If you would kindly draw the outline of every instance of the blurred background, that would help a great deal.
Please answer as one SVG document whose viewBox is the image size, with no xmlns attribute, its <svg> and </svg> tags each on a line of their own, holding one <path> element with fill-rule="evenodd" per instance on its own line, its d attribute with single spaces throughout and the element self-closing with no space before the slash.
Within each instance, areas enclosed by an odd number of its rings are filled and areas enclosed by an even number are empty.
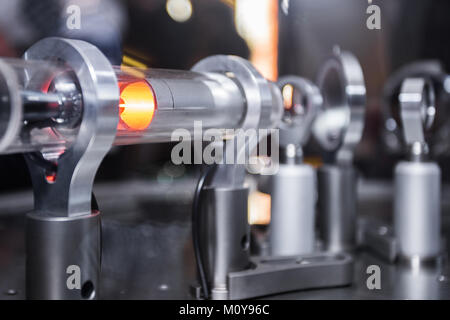
<svg viewBox="0 0 450 320">
<path fill-rule="evenodd" d="M 359 0 L 224 0 L 77 0 L 13 0 L 0 0 L 0 57 L 20 57 L 26 49 L 41 38 L 55 36 L 84 39 L 98 46 L 113 63 L 159 68 L 188 69 L 200 59 L 213 54 L 235 54 L 251 60 L 262 74 L 273 81 L 280 75 L 297 74 L 314 80 L 321 64 L 330 54 L 335 44 L 354 53 L 362 64 L 368 92 L 366 126 L 363 140 L 357 150 L 356 163 L 364 177 L 387 179 L 392 175 L 393 164 L 402 156 L 402 146 L 395 122 L 388 122 L 383 110 L 390 106 L 383 102 L 383 88 L 390 75 L 403 66 L 418 60 L 435 60 L 440 63 L 444 77 L 450 61 L 450 44 L 444 40 L 450 29 L 448 15 L 450 2 L 443 0 L 422 1 L 410 0 L 374 1 L 381 9 L 381 29 L 369 30 L 366 26 L 368 1 Z M 170 145 L 143 145 L 135 147 L 117 147 L 107 156 L 98 175 L 98 179 L 128 178 L 136 174 L 171 179 L 185 173 L 186 168 L 172 168 L 168 161 Z M 30 181 L 21 155 L 0 156 L 2 189 L 30 187 Z M 449 126 L 441 125 L 433 136 L 433 151 L 442 165 L 445 179 L 449 178 L 447 159 L 450 151 Z M 70 14 L 68 8 L 74 4 L 80 7 L 81 29 L 69 29 L 67 25 Z M 447 93 L 443 82 L 436 84 L 440 93 L 438 116 L 446 121 Z M 307 147 L 308 160 L 320 165 L 320 154 L 313 141 Z M 390 95 L 395 99 L 395 90 L 389 90 Z"/>
<path fill-rule="evenodd" d="M 279 76 L 293 74 L 314 80 L 320 66 L 336 45 L 355 54 L 363 68 L 367 89 L 367 109 L 364 135 L 356 153 L 355 163 L 364 179 L 391 180 L 394 164 L 404 156 L 404 148 L 395 114 L 399 83 L 395 74 L 404 67 L 416 61 L 425 61 L 419 72 L 431 73 L 437 90 L 437 121 L 430 133 L 431 152 L 441 165 L 444 182 L 450 181 L 450 140 L 449 105 L 450 79 L 446 75 L 450 62 L 450 42 L 446 40 L 450 30 L 450 1 L 446 0 L 147 0 L 0 0 L 0 57 L 20 57 L 26 49 L 44 37 L 59 36 L 86 40 L 98 46 L 113 64 L 155 68 L 188 69 L 201 59 L 214 54 L 233 54 L 249 59 L 266 78 L 275 81 Z M 126 295 L 131 298 L 179 297 L 170 292 L 171 288 L 185 289 L 195 274 L 190 237 L 190 207 L 198 170 L 192 166 L 174 166 L 170 161 L 171 144 L 153 144 L 122 147 L 114 147 L 103 162 L 97 176 L 95 192 L 104 215 L 103 224 L 104 250 L 102 284 L 110 299 Z M 23 249 L 23 223 L 9 218 L 7 213 L 23 213 L 32 209 L 31 181 L 22 155 L 0 156 L 0 213 L 5 215 L 0 225 L 0 249 L 0 289 L 17 288 L 17 283 L 23 283 L 23 256 L 16 258 L 15 252 Z M 381 29 L 370 30 L 365 24 L 369 16 L 366 12 L 371 3 L 381 8 Z M 306 160 L 316 165 L 321 165 L 322 156 L 315 142 L 311 141 L 306 148 Z M 73 12 L 69 8 L 75 4 L 80 10 L 80 29 L 68 29 L 68 20 Z M 267 210 L 267 199 L 259 197 L 258 202 Z M 119 181 L 132 181 L 121 186 Z M 19 191 L 13 196 L 9 195 L 11 191 Z"/>
</svg>

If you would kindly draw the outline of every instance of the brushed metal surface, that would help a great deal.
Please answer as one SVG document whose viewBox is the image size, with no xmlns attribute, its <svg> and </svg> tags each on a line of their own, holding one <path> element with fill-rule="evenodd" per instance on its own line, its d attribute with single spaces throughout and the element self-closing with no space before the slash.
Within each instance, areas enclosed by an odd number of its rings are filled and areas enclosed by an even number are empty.
<svg viewBox="0 0 450 320">
<path fill-rule="evenodd" d="M 94 189 L 97 199 L 102 206 L 103 249 L 100 299 L 190 299 L 189 286 L 195 278 L 195 269 L 190 236 L 190 200 L 193 195 L 186 190 L 194 190 L 195 181 L 179 181 L 163 184 L 139 180 L 112 184 L 97 184 Z M 348 287 L 299 291 L 267 297 L 268 299 L 450 299 L 450 286 L 447 267 L 443 270 L 414 272 L 401 266 L 388 264 L 374 255 L 364 252 L 358 252 L 356 258 L 353 285 Z M 0 195 L 0 299 L 24 299 L 25 276 L 24 237 L 24 213 L 32 208 L 32 195 L 31 190 L 14 194 Z M 377 217 L 389 222 L 392 218 L 390 210 L 392 204 L 392 184 L 384 182 L 362 181 L 358 187 L 359 213 L 364 216 Z M 442 195 L 442 210 L 443 234 L 450 235 L 450 188 L 444 185 Z M 368 275 L 366 271 L 369 265 L 378 265 L 381 269 L 381 290 L 369 290 L 366 285 Z M 447 249 L 450 244 L 447 236 Z M 14 206 L 19 202 L 21 207 Z"/>
</svg>

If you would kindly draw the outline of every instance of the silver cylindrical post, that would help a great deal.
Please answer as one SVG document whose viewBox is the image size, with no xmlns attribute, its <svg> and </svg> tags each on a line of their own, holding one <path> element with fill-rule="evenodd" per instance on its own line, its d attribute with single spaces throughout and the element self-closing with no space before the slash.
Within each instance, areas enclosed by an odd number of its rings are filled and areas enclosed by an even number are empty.
<svg viewBox="0 0 450 320">
<path fill-rule="evenodd" d="M 203 190 L 204 194 L 202 221 L 203 228 L 201 242 L 204 246 L 202 249 L 202 255 L 206 265 L 206 270 L 209 284 L 211 287 L 211 298 L 214 300 L 221 300 L 228 299 L 228 273 L 245 269 L 250 266 L 249 242 L 249 227 L 247 219 L 248 195 L 248 188 L 210 188 L 208 187 Z"/>
<path fill-rule="evenodd" d="M 398 163 L 395 169 L 394 223 L 396 236 L 398 240 L 399 254 L 405 258 L 419 258 L 420 260 L 434 258 L 439 255 L 441 248 L 440 224 L 441 226 L 440 206 L 441 172 L 438 164 L 431 162 L 405 162 Z"/>
<path fill-rule="evenodd" d="M 295 76 L 286 76 L 279 79 L 278 85 L 286 99 L 283 121 L 280 125 L 280 146 L 282 157 L 278 172 L 268 178 L 271 197 L 271 217 L 269 238 L 270 246 L 270 255 L 275 256 L 288 256 L 309 254 L 313 253 L 315 246 L 315 208 L 317 197 L 317 182 L 316 173 L 313 167 L 303 162 L 303 153 L 302 148 L 309 139 L 312 124 L 322 104 L 323 100 L 318 88 L 311 81 Z"/>
<path fill-rule="evenodd" d="M 441 188 L 441 172 L 438 164 L 429 160 L 429 149 L 425 139 L 425 130 L 432 128 L 435 112 L 435 95 L 431 81 L 423 78 L 408 78 L 403 81 L 399 98 L 401 109 L 401 116 L 405 141 L 409 149 L 409 161 L 402 161 L 395 168 L 394 224 L 395 235 L 397 239 L 400 258 L 404 258 L 412 263 L 429 260 L 435 261 L 441 250 L 441 218 L 440 214 L 441 204 L 440 200 Z"/>
<path fill-rule="evenodd" d="M 319 192 L 318 211 L 318 228 L 323 244 L 325 250 L 335 252 L 353 250 L 356 240 L 356 214 L 357 210 L 356 195 L 356 184 L 357 178 L 355 169 L 351 166 L 325 165 L 318 169 L 318 188 Z"/>
<path fill-rule="evenodd" d="M 364 127 L 366 98 L 366 89 L 362 69 L 356 57 L 348 52 L 341 52 L 339 48 L 335 48 L 333 56 L 324 65 L 319 72 L 317 82 L 324 98 L 324 110 L 318 117 L 313 128 L 313 132 L 315 137 L 324 150 L 326 157 L 326 164 L 318 170 L 319 199 L 318 204 L 318 227 L 325 250 L 335 252 L 352 250 L 355 246 L 356 240 L 356 202 L 357 198 L 356 191 L 357 176 L 353 164 L 354 152 L 362 137 Z"/>
<path fill-rule="evenodd" d="M 27 251 L 26 268 L 27 272 L 26 281 L 26 294 L 28 299 L 76 300 L 83 299 L 93 299 L 97 298 L 99 290 L 101 243 L 100 237 L 101 233 L 100 213 L 96 212 L 91 215 L 86 215 L 79 217 L 54 217 L 42 216 L 32 213 L 27 216 L 27 232 L 26 247 Z"/>
<path fill-rule="evenodd" d="M 316 174 L 314 169 L 309 164 L 280 164 L 279 170 L 277 174 L 270 177 L 270 181 L 272 202 L 271 206 L 270 241 L 271 256 L 283 256 L 309 254 L 314 251 L 315 243 L 315 215 L 316 193 Z"/>
</svg>

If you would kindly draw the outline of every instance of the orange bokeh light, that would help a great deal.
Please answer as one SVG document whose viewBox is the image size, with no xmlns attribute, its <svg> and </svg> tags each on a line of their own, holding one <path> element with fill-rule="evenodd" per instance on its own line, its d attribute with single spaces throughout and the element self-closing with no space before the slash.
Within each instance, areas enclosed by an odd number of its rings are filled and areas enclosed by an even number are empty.
<svg viewBox="0 0 450 320">
<path fill-rule="evenodd" d="M 47 182 L 51 184 L 55 182 L 56 180 L 56 173 L 50 173 L 46 175 L 46 178 Z"/>
<path fill-rule="evenodd" d="M 132 82 L 123 82 L 119 83 L 120 93 L 119 114 L 120 116 L 119 129 L 132 130 L 136 130 L 141 131 L 147 129 L 153 118 L 156 107 L 156 100 L 152 89 L 148 83 L 144 80 L 139 80 Z"/>
</svg>

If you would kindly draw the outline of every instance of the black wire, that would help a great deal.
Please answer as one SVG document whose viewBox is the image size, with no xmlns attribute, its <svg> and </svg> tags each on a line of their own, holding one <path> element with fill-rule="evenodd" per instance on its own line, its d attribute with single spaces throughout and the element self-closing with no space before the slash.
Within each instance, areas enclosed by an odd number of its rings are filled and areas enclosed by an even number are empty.
<svg viewBox="0 0 450 320">
<path fill-rule="evenodd" d="M 209 298 L 209 293 L 207 277 L 206 275 L 204 262 L 202 258 L 201 249 L 199 230 L 200 230 L 199 226 L 201 222 L 201 210 L 200 205 L 201 201 L 201 193 L 205 183 L 206 179 L 214 166 L 207 166 L 207 168 L 201 175 L 197 184 L 194 196 L 192 210 L 192 236 L 194 251 L 196 262 L 200 283 L 203 293 L 204 298 L 207 299 Z"/>
</svg>

